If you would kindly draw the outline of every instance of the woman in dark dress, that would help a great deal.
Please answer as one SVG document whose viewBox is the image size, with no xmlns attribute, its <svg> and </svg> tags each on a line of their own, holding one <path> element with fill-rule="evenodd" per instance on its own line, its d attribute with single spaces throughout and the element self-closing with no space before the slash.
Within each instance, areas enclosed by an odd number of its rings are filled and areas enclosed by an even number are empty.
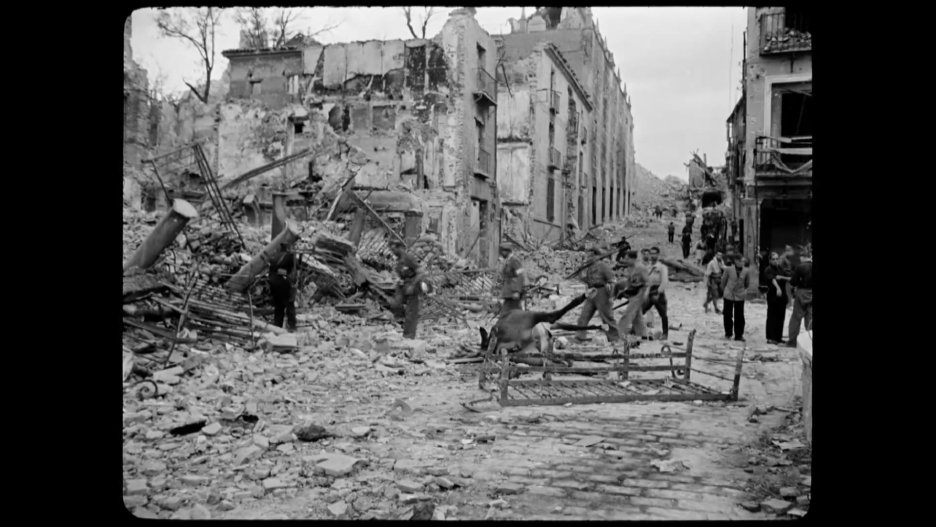
<svg viewBox="0 0 936 527">
<path fill-rule="evenodd" d="M 764 271 L 765 283 L 767 287 L 767 308 L 766 337 L 769 344 L 780 344 L 783 340 L 784 321 L 786 311 L 787 297 L 784 281 L 785 277 L 779 265 L 779 255 L 775 252 L 771 252 L 769 260 L 769 264 Z"/>
</svg>

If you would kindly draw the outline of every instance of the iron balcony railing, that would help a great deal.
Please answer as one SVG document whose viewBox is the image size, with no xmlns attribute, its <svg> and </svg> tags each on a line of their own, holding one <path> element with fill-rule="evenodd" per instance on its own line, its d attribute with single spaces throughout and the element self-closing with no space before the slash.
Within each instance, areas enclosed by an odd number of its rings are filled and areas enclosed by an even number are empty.
<svg viewBox="0 0 936 527">
<path fill-rule="evenodd" d="M 550 104 L 550 109 L 552 112 L 559 113 L 560 103 L 560 96 L 558 92 L 553 90 L 549 90 Z"/>
<path fill-rule="evenodd" d="M 496 104 L 496 79 L 483 68 L 478 67 L 477 70 L 477 80 L 476 93 L 477 95 L 486 97 L 491 104 Z"/>
<path fill-rule="evenodd" d="M 812 176 L 812 137 L 783 138 L 779 139 L 765 136 L 760 136 L 755 139 L 754 162 L 755 175 L 762 176 L 780 175 L 799 176 Z"/>
<path fill-rule="evenodd" d="M 780 13 L 762 14 L 760 19 L 761 55 L 807 51 L 811 51 L 811 21 L 808 13 L 784 11 Z"/>
<path fill-rule="evenodd" d="M 475 171 L 475 173 L 487 177 L 491 177 L 491 156 L 489 152 L 482 148 L 479 148 L 477 161 Z"/>
<path fill-rule="evenodd" d="M 560 151 L 553 147 L 549 147 L 549 166 L 553 168 L 561 168 L 562 164 L 562 156 Z"/>
</svg>

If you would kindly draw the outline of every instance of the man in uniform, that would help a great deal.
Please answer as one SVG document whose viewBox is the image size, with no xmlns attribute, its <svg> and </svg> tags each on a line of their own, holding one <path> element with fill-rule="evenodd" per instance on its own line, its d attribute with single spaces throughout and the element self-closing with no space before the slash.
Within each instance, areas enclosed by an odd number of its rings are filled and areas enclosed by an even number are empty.
<svg viewBox="0 0 936 527">
<path fill-rule="evenodd" d="M 394 270 L 400 279 L 396 289 L 394 299 L 399 318 L 399 312 L 402 308 L 403 320 L 403 337 L 409 339 L 415 339 L 419 316 L 419 294 L 424 292 L 422 281 L 423 271 L 413 256 L 406 252 L 405 244 L 397 239 L 391 243 L 391 249 L 397 260 Z"/>
<path fill-rule="evenodd" d="M 806 331 L 812 331 L 812 258 L 810 252 L 803 252 L 801 262 L 795 269 L 789 282 L 795 297 L 793 311 L 789 324 L 789 339 L 787 343 L 788 347 L 796 347 L 801 323 L 805 316 Z"/>
<path fill-rule="evenodd" d="M 603 324 L 608 326 L 607 335 L 608 342 L 615 342 L 619 337 L 617 328 L 612 313 L 612 289 L 615 278 L 610 266 L 606 262 L 596 259 L 591 265 L 584 270 L 584 280 L 587 287 L 597 289 L 594 298 L 585 300 L 578 322 L 579 326 L 587 326 L 597 310 Z M 592 247 L 592 254 L 595 259 L 605 252 L 601 246 Z M 583 330 L 576 333 L 577 340 L 584 341 L 587 337 L 587 333 Z"/>
<path fill-rule="evenodd" d="M 623 263 L 627 270 L 627 278 L 617 283 L 615 287 L 615 297 L 629 297 L 629 302 L 625 308 L 625 311 L 618 323 L 618 330 L 625 338 L 632 328 L 638 337 L 646 337 L 646 328 L 643 317 L 643 305 L 646 300 L 648 291 L 648 269 L 638 261 L 638 253 L 632 250 L 628 252 L 624 259 Z"/>
<path fill-rule="evenodd" d="M 282 253 L 275 261 L 271 262 L 269 282 L 274 306 L 274 325 L 283 328 L 284 314 L 287 322 L 287 330 L 291 332 L 295 331 L 297 326 L 295 302 L 295 290 L 296 268 L 294 255 L 290 252 L 288 244 L 284 243 L 280 245 Z"/>
<path fill-rule="evenodd" d="M 517 256 L 512 254 L 512 247 L 508 244 L 502 244 L 500 247 L 500 257 L 504 259 L 504 265 L 502 271 L 502 278 L 503 284 L 501 294 L 503 301 L 499 317 L 512 310 L 521 309 L 526 281 L 524 271 L 522 264 Z"/>
<path fill-rule="evenodd" d="M 668 242 L 670 243 L 674 243 L 675 226 L 673 222 L 671 221 L 668 226 L 667 231 L 668 229 Z"/>
<path fill-rule="evenodd" d="M 668 269 L 666 265 L 659 261 L 660 250 L 657 246 L 650 249 L 650 256 L 651 264 L 648 271 L 649 277 L 648 283 L 649 287 L 648 297 L 642 308 L 643 314 L 647 314 L 651 308 L 656 308 L 661 320 L 662 326 L 662 340 L 667 340 L 668 332 L 667 302 L 665 292 L 668 285 Z"/>
</svg>

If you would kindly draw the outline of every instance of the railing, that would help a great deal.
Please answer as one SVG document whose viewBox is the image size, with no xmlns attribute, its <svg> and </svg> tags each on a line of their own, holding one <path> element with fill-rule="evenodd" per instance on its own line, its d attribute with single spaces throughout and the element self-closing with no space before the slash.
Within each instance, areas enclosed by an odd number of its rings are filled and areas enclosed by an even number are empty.
<svg viewBox="0 0 936 527">
<path fill-rule="evenodd" d="M 475 92 L 480 95 L 486 96 L 491 102 L 496 104 L 496 79 L 483 68 L 477 68 L 477 84 Z"/>
<path fill-rule="evenodd" d="M 484 175 L 482 176 L 491 177 L 491 156 L 489 152 L 482 148 L 479 148 L 478 154 L 478 158 L 475 169 L 475 174 Z"/>
<path fill-rule="evenodd" d="M 562 164 L 562 156 L 560 152 L 555 147 L 550 147 L 549 152 L 549 166 L 556 168 L 561 168 Z"/>
<path fill-rule="evenodd" d="M 786 11 L 781 13 L 762 14 L 760 19 L 761 51 L 762 55 L 778 53 L 785 53 L 811 50 L 811 16 L 807 13 Z"/>
<path fill-rule="evenodd" d="M 755 139 L 754 162 L 755 175 L 775 175 L 812 176 L 812 137 L 794 138 L 784 138 L 778 139 L 765 136 L 760 136 Z"/>
<path fill-rule="evenodd" d="M 560 105 L 560 96 L 558 92 L 553 90 L 549 90 L 550 104 L 550 111 L 557 113 L 559 113 Z"/>
</svg>

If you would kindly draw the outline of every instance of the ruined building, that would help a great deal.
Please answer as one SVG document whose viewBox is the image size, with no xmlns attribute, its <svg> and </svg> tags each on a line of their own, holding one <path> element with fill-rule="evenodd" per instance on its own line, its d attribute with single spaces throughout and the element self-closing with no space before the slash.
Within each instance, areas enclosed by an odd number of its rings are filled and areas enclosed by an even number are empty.
<svg viewBox="0 0 936 527">
<path fill-rule="evenodd" d="M 552 240 L 560 237 L 565 223 L 574 222 L 582 229 L 621 218 L 629 213 L 631 200 L 636 188 L 631 105 L 611 55 L 588 8 L 540 8 L 533 16 L 510 20 L 512 33 L 494 37 L 498 44 L 498 181 L 506 207 L 519 213 L 522 226 L 536 238 Z"/>
<path fill-rule="evenodd" d="M 781 249 L 786 245 L 804 245 L 811 239 L 812 159 L 812 116 L 811 13 L 808 8 L 788 7 L 749 7 L 745 37 L 745 58 L 743 64 L 743 95 L 727 121 L 729 148 L 727 155 L 728 174 L 733 186 L 734 211 L 740 228 L 744 254 L 752 258 L 759 248 Z"/>
<path fill-rule="evenodd" d="M 431 39 L 372 41 L 325 45 L 302 40 L 278 49 L 246 49 L 225 51 L 223 55 L 230 60 L 230 92 L 217 117 L 217 171 L 221 182 L 338 136 L 354 149 L 351 154 L 312 159 L 306 166 L 288 165 L 272 176 L 286 180 L 327 178 L 346 169 L 350 162 L 358 163 L 353 189 L 370 192 L 367 199 L 382 211 L 420 211 L 424 231 L 435 231 L 450 253 L 470 257 L 483 266 L 495 264 L 500 239 L 496 157 L 494 158 L 497 87 L 493 77 L 496 61 L 495 43 L 474 18 L 472 8 L 453 10 L 439 35 Z"/>
</svg>

